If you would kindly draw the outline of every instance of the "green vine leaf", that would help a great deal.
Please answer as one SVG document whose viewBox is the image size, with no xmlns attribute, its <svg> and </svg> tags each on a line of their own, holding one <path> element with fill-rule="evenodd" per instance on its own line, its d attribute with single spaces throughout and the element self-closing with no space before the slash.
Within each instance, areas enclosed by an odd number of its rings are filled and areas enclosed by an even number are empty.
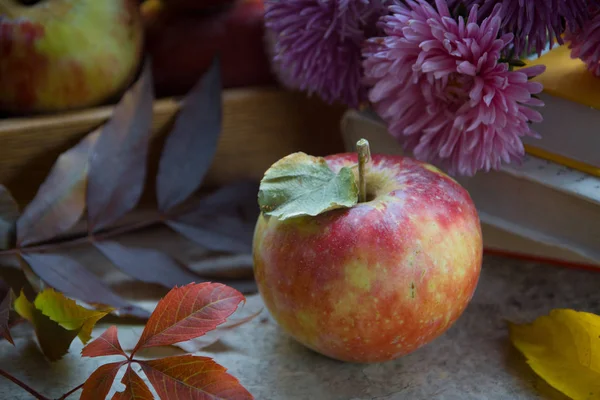
<svg viewBox="0 0 600 400">
<path fill-rule="evenodd" d="M 324 158 L 310 156 L 301 152 L 289 155 L 276 162 L 266 172 L 259 187 L 258 201 L 261 211 L 266 215 L 276 217 L 281 220 L 303 216 L 315 216 L 331 210 L 351 207 L 358 203 L 358 187 L 355 176 L 351 168 L 344 167 L 337 174 L 329 168 Z"/>
</svg>

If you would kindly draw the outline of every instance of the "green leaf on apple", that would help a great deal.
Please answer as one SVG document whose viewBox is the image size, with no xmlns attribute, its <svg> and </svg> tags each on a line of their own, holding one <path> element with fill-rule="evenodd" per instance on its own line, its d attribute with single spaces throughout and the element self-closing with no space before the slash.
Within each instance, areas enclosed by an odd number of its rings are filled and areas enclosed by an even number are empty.
<svg viewBox="0 0 600 400">
<path fill-rule="evenodd" d="M 344 167 L 337 174 L 329 168 L 324 158 L 310 156 L 300 151 L 289 155 L 276 162 L 266 172 L 261 182 L 258 195 L 258 201 L 261 211 L 266 215 L 276 217 L 281 220 L 304 216 L 315 216 L 336 209 L 353 207 L 358 201 L 358 186 L 355 175 L 351 168 Z"/>
</svg>

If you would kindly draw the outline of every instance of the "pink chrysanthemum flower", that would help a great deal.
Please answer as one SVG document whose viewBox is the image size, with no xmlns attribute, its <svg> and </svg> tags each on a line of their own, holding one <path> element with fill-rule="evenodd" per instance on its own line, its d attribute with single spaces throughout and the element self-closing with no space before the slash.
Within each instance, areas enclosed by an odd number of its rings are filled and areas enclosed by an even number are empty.
<svg viewBox="0 0 600 400">
<path fill-rule="evenodd" d="M 384 3 L 391 0 L 265 0 L 265 25 L 275 44 L 273 61 L 275 68 L 283 70 L 285 79 L 282 83 L 291 88 L 317 94 L 325 101 L 329 103 L 340 101 L 351 107 L 356 107 L 367 98 L 367 89 L 362 83 L 362 67 L 361 48 L 367 38 L 375 35 L 376 22 L 386 9 Z"/>
<path fill-rule="evenodd" d="M 589 17 L 588 2 L 597 3 L 599 0 L 447 0 L 451 8 L 463 4 L 468 8 L 476 5 L 480 5 L 479 18 L 488 16 L 496 5 L 501 4 L 501 21 L 500 34 L 514 33 L 513 47 L 516 55 L 529 54 L 534 52 L 540 54 L 548 44 L 552 48 L 556 42 L 561 45 L 563 41 L 561 36 L 567 26 L 572 28 L 581 26 Z"/>
<path fill-rule="evenodd" d="M 511 71 L 506 63 L 499 63 L 501 51 L 512 41 L 512 34 L 498 35 L 501 23 L 500 8 L 496 7 L 488 18 L 477 24 L 477 6 L 471 9 L 467 20 L 452 18 L 446 2 L 442 0 L 435 0 L 437 9 L 423 0 L 406 0 L 406 5 L 389 6 L 393 14 L 382 18 L 386 36 L 369 40 L 364 52 L 366 58 L 364 65 L 367 82 L 373 86 L 369 96 L 376 112 L 387 122 L 390 133 L 402 141 L 406 149 L 412 152 L 415 158 L 445 167 L 453 174 L 472 175 L 479 170 L 498 169 L 503 162 L 519 161 L 525 152 L 521 138 L 526 135 L 537 136 L 530 128 L 529 123 L 541 121 L 541 114 L 528 107 L 544 105 L 531 95 L 542 91 L 542 84 L 528 80 L 544 71 L 545 67 L 540 66 Z"/>
<path fill-rule="evenodd" d="M 568 44 L 571 51 L 571 58 L 579 58 L 586 63 L 587 69 L 593 73 L 596 77 L 600 77 L 600 8 L 594 8 L 593 17 L 583 25 L 580 29 L 568 30 L 565 34 L 565 40 Z"/>
</svg>

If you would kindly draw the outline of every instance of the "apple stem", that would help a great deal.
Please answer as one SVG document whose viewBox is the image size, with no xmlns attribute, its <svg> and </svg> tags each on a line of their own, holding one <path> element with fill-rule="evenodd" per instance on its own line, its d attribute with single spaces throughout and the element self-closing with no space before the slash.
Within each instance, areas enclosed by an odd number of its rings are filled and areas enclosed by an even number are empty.
<svg viewBox="0 0 600 400">
<path fill-rule="evenodd" d="M 359 202 L 367 202 L 367 192 L 366 171 L 371 161 L 371 156 L 369 142 L 365 139 L 360 139 L 356 144 L 358 155 L 358 164 L 359 186 Z"/>
</svg>

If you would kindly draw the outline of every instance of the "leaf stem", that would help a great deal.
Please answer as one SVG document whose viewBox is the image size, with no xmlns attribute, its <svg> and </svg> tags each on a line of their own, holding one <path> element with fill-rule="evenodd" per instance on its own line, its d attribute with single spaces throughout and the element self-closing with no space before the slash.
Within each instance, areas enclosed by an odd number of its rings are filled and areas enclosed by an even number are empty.
<svg viewBox="0 0 600 400">
<path fill-rule="evenodd" d="M 51 400 L 36 391 L 26 384 L 15 377 L 11 375 L 7 372 L 1 369 L 0 370 L 0 376 L 2 376 L 11 381 L 22 388 L 28 392 L 37 399 L 40 400 Z"/>
<path fill-rule="evenodd" d="M 356 145 L 358 154 L 359 194 L 359 202 L 367 202 L 367 189 L 366 172 L 369 167 L 371 160 L 371 156 L 369 142 L 363 138 L 358 141 Z"/>
<path fill-rule="evenodd" d="M 79 390 L 83 387 L 85 383 L 83 383 L 81 384 L 75 388 L 64 394 L 59 398 L 57 399 L 60 400 L 64 400 L 68 397 L 75 392 Z"/>
<path fill-rule="evenodd" d="M 30 246 L 10 249 L 0 251 L 0 256 L 9 255 L 17 255 L 22 253 L 33 252 L 50 251 L 62 248 L 70 247 L 74 247 L 86 244 L 96 241 L 106 240 L 116 236 L 128 233 L 152 226 L 162 223 L 164 221 L 164 217 L 158 215 L 157 217 L 147 220 L 116 228 L 97 234 L 89 234 L 58 242 Z"/>
</svg>

